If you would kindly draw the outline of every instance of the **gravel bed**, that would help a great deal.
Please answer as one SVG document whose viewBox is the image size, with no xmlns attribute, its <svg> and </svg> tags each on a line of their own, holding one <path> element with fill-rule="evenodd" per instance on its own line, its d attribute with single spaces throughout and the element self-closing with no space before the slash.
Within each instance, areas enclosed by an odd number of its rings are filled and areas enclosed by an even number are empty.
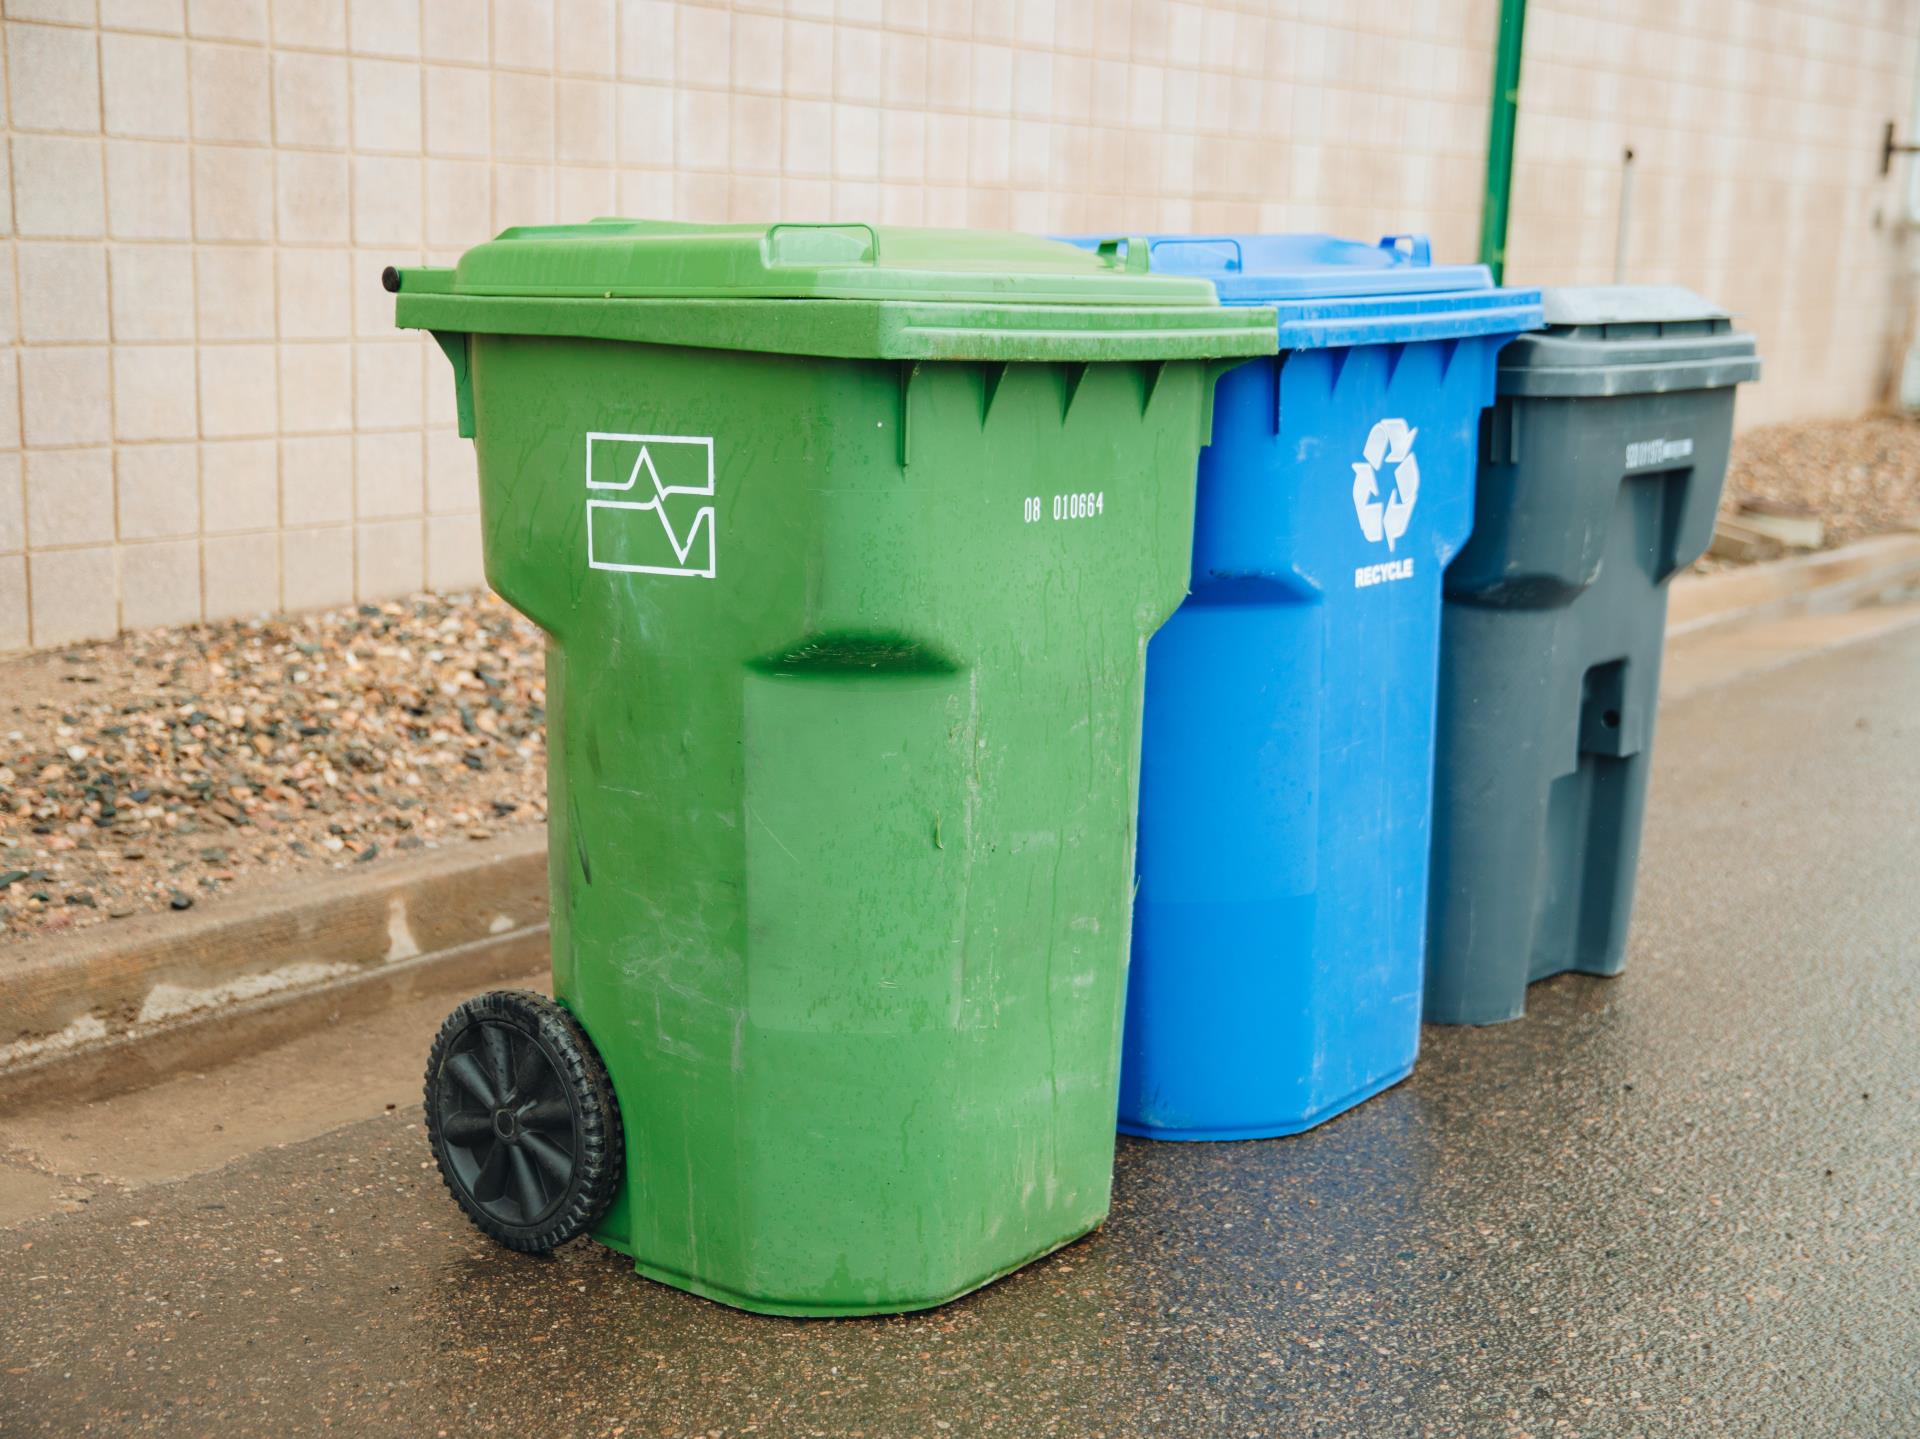
<svg viewBox="0 0 1920 1439">
<path fill-rule="evenodd" d="M 1730 515 L 1743 500 L 1756 499 L 1819 516 L 1825 523 L 1824 547 L 1834 547 L 1876 534 L 1920 527 L 1920 419 L 1895 413 L 1850 420 L 1779 424 L 1746 431 L 1735 441 L 1721 513 Z"/>
<path fill-rule="evenodd" d="M 543 639 L 538 630 L 489 593 L 432 596 L 308 615 L 147 631 L 106 642 L 0 659 L 0 942 L 103 923 L 144 911 L 189 909 L 233 889 L 300 872 L 338 869 L 545 822 Z"/>
</svg>

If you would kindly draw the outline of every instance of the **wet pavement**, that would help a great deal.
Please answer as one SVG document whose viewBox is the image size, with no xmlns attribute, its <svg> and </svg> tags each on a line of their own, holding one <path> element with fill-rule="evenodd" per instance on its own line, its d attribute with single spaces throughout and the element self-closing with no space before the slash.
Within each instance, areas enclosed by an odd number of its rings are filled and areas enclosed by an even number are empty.
<svg viewBox="0 0 1920 1439">
<path fill-rule="evenodd" d="M 82 1209 L 0 1231 L 0 1434 L 239 1433 L 940 1436 L 1565 1435 L 1912 1436 L 1920 1426 L 1920 683 L 1920 627 L 1692 695 L 1664 711 L 1632 959 L 1622 979 L 1559 978 L 1534 987 L 1527 1020 L 1491 1030 L 1431 1030 L 1415 1077 L 1354 1113 L 1300 1139 L 1205 1147 L 1121 1141 L 1113 1217 L 1102 1233 L 967 1300 L 909 1319 L 804 1322 L 748 1317 L 642 1280 L 587 1243 L 540 1261 L 496 1250 L 465 1229 L 428 1166 L 420 1127 L 403 1109 L 179 1181 L 95 1195 Z"/>
</svg>

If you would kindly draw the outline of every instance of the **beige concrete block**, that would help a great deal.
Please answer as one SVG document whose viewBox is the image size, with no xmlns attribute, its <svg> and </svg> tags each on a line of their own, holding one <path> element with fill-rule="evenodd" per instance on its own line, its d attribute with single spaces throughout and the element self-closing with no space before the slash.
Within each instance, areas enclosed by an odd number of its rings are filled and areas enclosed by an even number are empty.
<svg viewBox="0 0 1920 1439">
<path fill-rule="evenodd" d="M 433 516 L 426 521 L 426 586 L 431 590 L 446 591 L 477 588 L 485 582 L 479 518 L 477 514 Z"/>
<path fill-rule="evenodd" d="M 880 112 L 875 106 L 836 104 L 833 108 L 833 172 L 837 177 L 871 180 L 879 175 Z"/>
<path fill-rule="evenodd" d="M 199 432 L 196 409 L 195 356 L 193 347 L 173 345 L 150 345 L 135 347 L 116 347 L 113 353 L 115 438 L 124 442 L 191 438 Z"/>
<path fill-rule="evenodd" d="M 555 34 L 555 67 L 563 75 L 606 77 L 613 75 L 615 54 L 615 6 L 612 0 L 557 0 Z"/>
<path fill-rule="evenodd" d="M 273 59 L 273 90 L 276 133 L 280 144 L 342 149 L 350 142 L 348 62 L 339 56 L 296 53 L 276 53 Z"/>
<path fill-rule="evenodd" d="M 833 215 L 873 215 L 879 211 L 879 183 L 875 181 L 833 181 Z"/>
<path fill-rule="evenodd" d="M 777 15 L 762 15 L 742 12 L 733 17 L 731 56 L 731 87 L 734 91 L 775 95 L 781 93 L 784 85 L 785 22 Z"/>
<path fill-rule="evenodd" d="M 426 162 L 427 186 L 426 215 L 427 238 L 430 244 L 465 247 L 490 237 L 491 177 L 487 164 L 475 161 L 431 160 Z"/>
<path fill-rule="evenodd" d="M 925 173 L 926 117 L 916 112 L 891 110 L 883 114 L 881 122 L 881 175 L 889 181 L 912 182 L 921 180 Z"/>
<path fill-rule="evenodd" d="M 353 347 L 346 344 L 284 344 L 279 348 L 281 427 L 288 433 L 343 432 L 353 428 Z"/>
<path fill-rule="evenodd" d="M 185 29 L 184 0 L 99 0 L 99 21 L 104 30 L 145 31 L 179 36 Z"/>
<path fill-rule="evenodd" d="M 644 84 L 622 83 L 617 98 L 617 155 L 622 164 L 665 167 L 672 165 L 673 149 L 674 97 L 669 87 Z"/>
<path fill-rule="evenodd" d="M 25 555 L 0 556 L 0 653 L 26 649 L 30 639 L 28 619 L 29 613 Z"/>
<path fill-rule="evenodd" d="M 17 258 L 20 289 L 19 335 L 25 342 L 104 341 L 109 337 L 105 251 L 99 244 L 26 243 L 19 247 Z"/>
<path fill-rule="evenodd" d="M 1005 120 L 976 114 L 967 126 L 966 157 L 968 161 L 968 179 L 974 183 L 996 187 L 1009 182 L 1014 152 L 1014 132 Z"/>
<path fill-rule="evenodd" d="M 202 436 L 209 438 L 229 438 L 272 435 L 278 426 L 277 377 L 274 349 L 271 345 L 202 345 L 199 349 L 199 399 Z"/>
<path fill-rule="evenodd" d="M 277 528 L 279 523 L 277 443 L 270 439 L 207 443 L 202 446 L 201 469 L 202 533 L 215 534 Z"/>
<path fill-rule="evenodd" d="M 424 505 L 423 437 L 417 430 L 385 434 L 357 434 L 354 439 L 355 515 L 362 520 L 421 515 Z"/>
<path fill-rule="evenodd" d="M 125 629 L 142 629 L 195 623 L 201 618 L 201 546 L 191 539 L 124 546 L 120 552 L 121 620 Z"/>
<path fill-rule="evenodd" d="M 323 50 L 341 50 L 347 46 L 346 0 L 271 0 L 273 40 L 278 45 Z"/>
<path fill-rule="evenodd" d="M 21 391 L 19 379 L 18 352 L 10 347 L 0 347 L 0 449 L 18 448 L 21 443 Z"/>
<path fill-rule="evenodd" d="M 432 514 L 463 513 L 477 509 L 479 503 L 477 469 L 473 442 L 450 430 L 432 430 L 427 433 L 427 509 Z"/>
<path fill-rule="evenodd" d="M 833 182 L 829 180 L 786 179 L 781 182 L 781 198 L 779 213 L 796 221 L 816 223 L 825 223 L 833 218 Z M 683 193 L 680 198 L 688 205 L 688 214 L 701 215 L 705 208 L 704 196 Z"/>
<path fill-rule="evenodd" d="M 9 18 L 26 21 L 42 21 L 59 24 L 82 25 L 91 24 L 95 17 L 93 0 L 8 0 L 4 8 Z"/>
<path fill-rule="evenodd" d="M 356 426 L 363 429 L 420 426 L 423 393 L 422 354 L 415 340 L 398 337 L 383 343 L 364 342 L 354 347 L 354 410 Z"/>
<path fill-rule="evenodd" d="M 936 39 L 930 42 L 926 93 L 922 102 L 943 111 L 963 113 L 972 107 L 973 46 L 969 41 L 956 39 Z"/>
<path fill-rule="evenodd" d="M 26 524 L 28 544 L 35 549 L 106 542 L 114 539 L 113 451 L 105 449 L 29 452 L 25 459 Z"/>
<path fill-rule="evenodd" d="M 668 81 L 674 79 L 676 6 L 669 0 L 619 0 L 616 20 L 617 66 L 622 79 Z"/>
<path fill-rule="evenodd" d="M 852 27 L 843 24 L 835 28 L 834 94 L 837 100 L 861 103 L 878 103 L 883 97 L 886 75 L 882 37 L 878 31 Z"/>
<path fill-rule="evenodd" d="M 345 338 L 353 334 L 351 255 L 334 250 L 282 250 L 277 252 L 280 335 L 286 339 L 322 339 Z"/>
<path fill-rule="evenodd" d="M 0 453 L 0 554 L 17 552 L 24 549 L 26 544 L 24 482 L 22 457 L 18 452 Z"/>
<path fill-rule="evenodd" d="M 290 612 L 345 606 L 354 600 L 354 531 L 351 526 L 294 530 L 281 533 L 283 606 Z"/>
<path fill-rule="evenodd" d="M 675 95 L 674 141 L 676 162 L 682 169 L 724 170 L 728 163 L 730 147 L 730 99 L 725 93 L 683 90 Z M 790 103 L 786 111 L 784 128 L 790 138 L 801 122 Z"/>
<path fill-rule="evenodd" d="M 486 158 L 490 141 L 491 83 L 486 71 L 430 65 L 426 73 L 426 147 L 430 154 Z"/>
<path fill-rule="evenodd" d="M 781 169 L 783 100 L 776 96 L 735 93 L 730 98 L 731 168 L 737 179 L 741 174 L 777 175 Z"/>
<path fill-rule="evenodd" d="M 351 97 L 354 146 L 356 150 L 397 154 L 415 154 L 422 148 L 422 80 L 419 66 L 412 62 L 388 60 L 355 59 L 351 67 Z"/>
<path fill-rule="evenodd" d="M 64 348 L 21 350 L 20 354 L 23 428 L 27 445 L 107 444 L 111 432 L 107 349 L 103 347 Z"/>
<path fill-rule="evenodd" d="M 266 51 L 221 44 L 193 44 L 190 55 L 190 107 L 194 139 L 254 144 L 267 143 L 273 138 L 268 61 Z"/>
<path fill-rule="evenodd" d="M 881 96 L 889 105 L 916 107 L 924 102 L 927 91 L 929 44 L 925 35 L 888 33 L 883 38 L 881 58 Z"/>
<path fill-rule="evenodd" d="M 494 225 L 496 229 L 518 224 L 551 223 L 556 217 L 553 169 L 548 166 L 516 165 L 496 165 L 493 169 L 494 196 L 493 201 Z"/>
<path fill-rule="evenodd" d="M 106 215 L 108 232 L 118 239 L 183 239 L 192 237 L 192 195 L 187 144 L 110 140 L 106 146 Z"/>
<path fill-rule="evenodd" d="M 880 219 L 883 224 L 919 226 L 925 223 L 924 193 L 919 185 L 887 184 L 880 185 Z"/>
<path fill-rule="evenodd" d="M 782 173 L 789 175 L 823 176 L 832 172 L 833 108 L 830 102 L 791 99 L 786 102 L 782 128 L 783 146 Z"/>
<path fill-rule="evenodd" d="M 15 224 L 20 235 L 82 238 L 100 236 L 104 231 L 105 207 L 101 168 L 101 141 L 46 135 L 16 135 L 10 140 Z"/>
<path fill-rule="evenodd" d="M 677 74 L 683 82 L 711 77 L 708 83 L 722 84 L 731 71 L 731 16 L 727 9 L 701 6 L 682 6 L 677 16 L 675 41 Z"/>
<path fill-rule="evenodd" d="M 802 20 L 789 20 L 785 28 L 783 54 L 783 90 L 790 97 L 825 99 L 832 95 L 833 31 L 831 26 Z"/>
<path fill-rule="evenodd" d="M 114 636 L 118 630 L 118 612 L 116 551 L 109 546 L 32 554 L 28 558 L 27 571 L 32 610 L 31 644 L 43 647 Z"/>
<path fill-rule="evenodd" d="M 667 169 L 639 170 L 622 169 L 618 177 L 616 210 L 623 215 L 675 216 L 675 176 Z"/>
<path fill-rule="evenodd" d="M 556 88 L 556 155 L 562 161 L 586 164 L 611 163 L 614 158 L 616 134 L 614 101 L 616 88 L 612 84 L 580 79 L 562 81 Z"/>
<path fill-rule="evenodd" d="M 36 24 L 7 23 L 5 29 L 11 122 L 14 129 L 96 133 L 100 124 L 100 79 L 93 31 Z"/>
<path fill-rule="evenodd" d="M 554 0 L 492 0 L 491 13 L 493 52 L 497 63 L 509 63 L 529 69 L 542 70 L 551 69 L 554 59 Z"/>
<path fill-rule="evenodd" d="M 555 215 L 589 216 L 610 214 L 616 210 L 617 174 L 612 168 L 563 168 L 555 171 Z"/>
<path fill-rule="evenodd" d="M 282 523 L 289 526 L 351 522 L 354 496 L 352 440 L 345 435 L 308 438 L 293 438 L 281 440 L 281 498 Z"/>
<path fill-rule="evenodd" d="M 123 541 L 197 535 L 199 529 L 198 447 L 193 444 L 125 445 L 115 450 L 116 490 L 119 536 Z"/>
<path fill-rule="evenodd" d="M 201 543 L 204 607 L 207 620 L 265 615 L 280 609 L 279 536 L 272 534 L 253 534 L 208 538 Z"/>
<path fill-rule="evenodd" d="M 493 155 L 498 159 L 521 161 L 547 161 L 553 159 L 555 138 L 555 82 L 550 76 L 496 71 L 492 76 Z"/>
<path fill-rule="evenodd" d="M 276 214 L 282 242 L 306 244 L 344 243 L 349 237 L 349 157 L 342 154 L 317 153 L 282 150 L 276 157 Z"/>
<path fill-rule="evenodd" d="M 275 331 L 275 278 L 274 251 L 267 248 L 218 247 L 198 250 L 196 259 L 199 338 L 204 341 L 274 338 Z"/>
<path fill-rule="evenodd" d="M 969 129 L 965 116 L 940 113 L 930 113 L 925 116 L 926 126 L 925 166 L 927 176 L 945 185 L 953 184 L 967 176 Z"/>
<path fill-rule="evenodd" d="M 349 33 L 352 50 L 358 54 L 413 58 L 421 54 L 421 17 L 419 0 L 349 0 Z"/>
<path fill-rule="evenodd" d="M 484 65 L 489 59 L 489 29 L 487 7 L 472 0 L 422 0 L 423 49 L 428 60 L 461 62 Z"/>
<path fill-rule="evenodd" d="M 271 150 L 195 147 L 193 154 L 193 200 L 195 237 L 202 240 L 267 241 L 274 239 L 274 156 Z"/>
<path fill-rule="evenodd" d="M 416 592 L 423 588 L 423 548 L 422 521 L 418 518 L 356 525 L 356 596 L 362 602 L 381 600 Z"/>
<path fill-rule="evenodd" d="M 162 139 L 183 139 L 189 133 L 189 118 L 186 45 L 179 39 L 162 36 L 104 33 L 99 40 L 105 127 L 110 135 Z"/>
<path fill-rule="evenodd" d="M 188 30 L 195 38 L 221 40 L 254 41 L 265 40 L 267 33 L 266 14 L 268 0 L 188 0 Z"/>
<path fill-rule="evenodd" d="M 418 159 L 356 157 L 352 159 L 353 235 L 355 244 L 418 246 L 424 235 L 422 211 L 422 162 Z"/>
<path fill-rule="evenodd" d="M 14 282 L 16 273 L 16 247 L 12 242 L 0 240 L 0 346 L 11 345 L 19 338 L 19 318 L 15 312 Z"/>
</svg>

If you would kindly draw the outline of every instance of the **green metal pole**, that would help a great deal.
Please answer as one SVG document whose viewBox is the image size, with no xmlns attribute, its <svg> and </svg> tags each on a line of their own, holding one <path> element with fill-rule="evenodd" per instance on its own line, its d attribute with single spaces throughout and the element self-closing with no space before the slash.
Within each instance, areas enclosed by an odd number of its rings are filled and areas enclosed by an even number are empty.
<svg viewBox="0 0 1920 1439">
<path fill-rule="evenodd" d="M 1518 113 L 1519 87 L 1526 0 L 1501 0 L 1498 28 L 1479 259 L 1490 268 L 1494 282 L 1501 283 L 1504 273 L 1512 180 L 1514 140 Z"/>
</svg>

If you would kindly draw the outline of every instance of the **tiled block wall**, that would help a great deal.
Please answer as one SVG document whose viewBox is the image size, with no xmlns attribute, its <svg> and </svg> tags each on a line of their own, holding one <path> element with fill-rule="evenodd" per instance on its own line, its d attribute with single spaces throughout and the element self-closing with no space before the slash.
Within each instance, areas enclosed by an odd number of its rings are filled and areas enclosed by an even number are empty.
<svg viewBox="0 0 1920 1439">
<path fill-rule="evenodd" d="M 806 0 L 714 6 L 639 0 L 4 0 L 7 138 L 0 173 L 0 651 L 166 622 L 327 605 L 479 580 L 472 448 L 454 435 L 447 367 L 427 340 L 395 333 L 378 274 L 386 263 L 445 262 L 503 225 L 613 213 L 700 219 L 835 218 L 1052 230 L 1323 229 L 1357 235 L 1426 229 L 1446 258 L 1468 258 L 1476 242 L 1496 0 L 1296 0 L 1210 5 L 1147 0 Z M 1607 84 L 1555 76 L 1583 59 L 1566 25 L 1620 12 L 1613 0 L 1535 0 L 1523 148 L 1518 270 L 1543 273 L 1568 186 L 1605 211 L 1599 147 L 1570 122 Z M 1822 90 L 1793 121 L 1852 164 L 1856 110 L 1903 114 L 1911 6 L 1883 4 L 1873 25 L 1820 24 Z M 1802 276 L 1786 313 L 1832 327 L 1831 306 L 1883 304 L 1882 266 L 1846 280 Z M 1851 14 L 1841 1 L 1725 0 L 1746 26 L 1772 34 L 1776 16 Z M 1685 186 L 1646 186 L 1649 234 L 1676 238 L 1692 224 Z M 1877 394 L 1860 370 L 1821 374 L 1818 409 L 1857 409 Z M 1637 38 L 1617 58 L 1619 111 L 1672 102 L 1628 70 L 1643 59 Z M 1674 124 L 1703 122 L 1733 79 L 1696 69 Z M 1641 7 L 1649 34 L 1700 22 L 1714 0 Z M 1705 271 L 1676 248 L 1680 277 L 1742 297 L 1735 270 Z M 1871 70 L 1871 99 L 1833 90 L 1848 66 Z M 1730 145 L 1728 163 L 1777 166 L 1766 145 Z M 1808 217 L 1799 254 L 1816 258 L 1829 217 Z"/>
<path fill-rule="evenodd" d="M 1610 282 L 1614 277 L 1624 149 L 1635 151 L 1625 271 L 1628 281 L 1685 284 L 1721 302 L 1757 335 L 1766 368 L 1764 382 L 1742 390 L 1740 424 L 1855 413 L 1887 398 L 1910 330 L 1909 236 L 1902 224 L 1908 158 L 1880 176 L 1882 126 L 1891 119 L 1908 130 L 1920 43 L 1920 4 L 1899 0 L 1532 0 L 1528 12 L 1508 275 L 1518 283 Z"/>
</svg>

